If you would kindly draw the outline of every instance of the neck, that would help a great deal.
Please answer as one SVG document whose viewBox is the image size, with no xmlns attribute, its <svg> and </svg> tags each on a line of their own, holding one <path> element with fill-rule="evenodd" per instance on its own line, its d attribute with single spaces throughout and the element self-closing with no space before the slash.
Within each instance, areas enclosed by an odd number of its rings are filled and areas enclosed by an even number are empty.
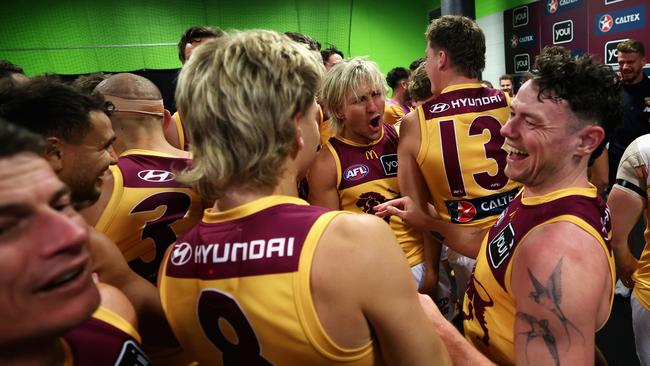
<svg viewBox="0 0 650 366">
<path fill-rule="evenodd" d="M 65 354 L 58 338 L 42 340 L 16 346 L 12 346 L 0 349 L 0 365 L 27 366 L 46 366 L 50 365 L 63 364 Z"/>
<path fill-rule="evenodd" d="M 189 153 L 175 148 L 165 139 L 162 128 L 155 128 L 150 125 L 142 124 L 135 126 L 121 126 L 116 124 L 115 128 L 116 138 L 115 149 L 118 156 L 127 150 L 136 149 L 150 150 L 188 158 L 192 156 Z"/>
<path fill-rule="evenodd" d="M 394 91 L 392 98 L 395 101 L 401 105 L 406 105 L 408 101 L 408 97 L 406 93 L 405 93 L 400 90 L 396 90 L 398 91 Z"/>
<path fill-rule="evenodd" d="M 525 196 L 527 197 L 542 196 L 562 189 L 573 188 L 586 188 L 590 187 L 587 170 L 587 161 L 585 160 L 584 162 L 558 173 L 553 175 L 558 179 L 549 179 L 548 183 L 536 184 L 529 184 L 525 185 Z"/>
<path fill-rule="evenodd" d="M 438 92 L 439 94 L 444 88 L 455 85 L 471 83 L 479 83 L 479 80 L 475 78 L 471 78 L 455 72 L 449 72 L 441 76 L 440 89 Z"/>
<path fill-rule="evenodd" d="M 295 171 L 285 166 L 284 173 L 279 180 L 278 184 L 272 188 L 257 190 L 246 189 L 245 187 L 236 187 L 226 190 L 223 196 L 215 202 L 214 209 L 220 211 L 225 211 L 240 206 L 258 199 L 273 195 L 281 195 L 297 197 L 298 196 L 297 185 L 297 175 Z"/>
</svg>

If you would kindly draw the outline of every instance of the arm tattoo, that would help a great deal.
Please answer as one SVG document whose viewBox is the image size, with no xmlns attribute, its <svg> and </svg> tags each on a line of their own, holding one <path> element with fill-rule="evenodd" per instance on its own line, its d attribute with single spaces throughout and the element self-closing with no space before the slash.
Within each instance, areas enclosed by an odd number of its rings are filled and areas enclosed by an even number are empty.
<svg viewBox="0 0 650 366">
<path fill-rule="evenodd" d="M 541 337 L 548 349 L 555 362 L 556 366 L 560 366 L 560 361 L 555 338 L 551 333 L 548 327 L 548 319 L 543 319 L 539 320 L 533 316 L 522 312 L 517 312 L 516 316 L 526 321 L 530 327 L 530 330 L 522 333 L 527 335 L 526 344 L 526 354 L 527 362 L 530 363 L 528 356 L 528 345 L 531 340 L 538 337 Z"/>
<path fill-rule="evenodd" d="M 569 342 L 567 348 L 570 347 L 570 337 L 568 328 L 570 326 L 576 330 L 584 340 L 584 336 L 581 332 L 564 314 L 560 306 L 562 301 L 561 286 L 561 267 L 563 259 L 560 259 L 558 263 L 549 278 L 545 287 L 528 269 L 528 274 L 535 290 L 528 295 L 536 303 L 542 306 L 554 314 L 560 321 L 567 335 Z"/>
</svg>

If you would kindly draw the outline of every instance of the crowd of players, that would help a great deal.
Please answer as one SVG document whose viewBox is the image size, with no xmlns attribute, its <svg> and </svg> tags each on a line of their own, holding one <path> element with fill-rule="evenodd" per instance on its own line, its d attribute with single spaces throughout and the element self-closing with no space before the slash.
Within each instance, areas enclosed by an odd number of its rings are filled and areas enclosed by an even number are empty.
<svg viewBox="0 0 650 366">
<path fill-rule="evenodd" d="M 620 75 L 588 55 L 576 56 L 561 47 L 546 47 L 536 60 L 534 69 L 515 95 L 512 78 L 502 77 L 496 90 L 479 79 L 485 64 L 485 37 L 476 23 L 464 16 L 444 16 L 429 23 L 426 34 L 426 58 L 390 71 L 384 79 L 376 64 L 363 57 L 347 58 L 335 48 L 320 51 L 320 44 L 306 35 L 259 30 L 228 33 L 208 27 L 192 27 L 183 34 L 178 46 L 182 66 L 175 95 L 178 112 L 171 116 L 157 87 L 146 78 L 132 74 L 93 74 L 67 85 L 50 77 L 24 77 L 21 69 L 5 62 L 0 88 L 0 310 L 0 365 L 184 365 L 188 364 L 263 365 L 586 364 L 603 363 L 593 335 L 609 318 L 617 275 L 634 291 L 632 301 L 637 350 L 642 363 L 649 362 L 650 253 L 644 252 L 639 263 L 630 253 L 626 237 L 646 207 L 650 140 L 634 127 L 650 125 L 650 98 L 643 45 L 630 39 L 619 46 Z M 609 143 L 609 175 L 603 183 L 593 164 Z M 609 185 L 611 212 L 596 186 Z M 386 82 L 393 92 L 387 99 Z"/>
</svg>

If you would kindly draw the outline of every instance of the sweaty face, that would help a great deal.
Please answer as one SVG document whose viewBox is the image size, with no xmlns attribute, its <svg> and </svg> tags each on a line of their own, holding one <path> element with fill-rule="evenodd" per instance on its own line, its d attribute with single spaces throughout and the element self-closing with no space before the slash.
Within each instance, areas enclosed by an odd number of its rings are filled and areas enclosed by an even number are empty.
<svg viewBox="0 0 650 366">
<path fill-rule="evenodd" d="M 644 76 L 643 69 L 644 64 L 645 66 L 645 58 L 640 56 L 640 54 L 636 53 L 628 53 L 618 52 L 617 55 L 619 70 L 622 80 L 626 84 L 635 84 L 641 81 Z"/>
<path fill-rule="evenodd" d="M 11 157 L 0 158 L 0 268 L 0 344 L 18 343 L 39 337 L 57 335 L 77 325 L 89 317 L 99 304 L 99 295 L 91 277 L 91 266 L 88 245 L 88 228 L 80 215 L 72 208 L 69 190 L 57 177 L 45 160 L 31 154 L 19 154 Z"/>
<path fill-rule="evenodd" d="M 506 175 L 513 180 L 523 183 L 530 189 L 544 189 L 551 186 L 565 177 L 570 176 L 575 166 L 570 163 L 575 156 L 578 131 L 572 132 L 567 127 L 567 121 L 574 121 L 575 116 L 570 110 L 566 101 L 555 101 L 547 99 L 538 100 L 538 88 L 529 80 L 522 87 L 512 103 L 510 119 L 501 130 L 501 134 L 506 138 L 507 164 L 505 170 Z"/>
<path fill-rule="evenodd" d="M 59 176 L 70 188 L 72 192 L 72 197 L 75 202 L 93 204 L 99 197 L 101 192 L 102 176 L 111 164 L 115 164 L 116 157 L 111 145 L 115 139 L 115 135 L 112 129 L 110 120 L 106 114 L 100 111 L 91 111 L 89 115 L 91 127 L 79 145 L 63 141 L 61 145 L 63 165 L 63 169 L 59 172 Z"/>
<path fill-rule="evenodd" d="M 343 115 L 343 130 L 341 136 L 351 141 L 361 144 L 368 144 L 376 140 L 381 136 L 382 127 L 382 120 L 384 112 L 385 102 L 385 93 L 377 87 L 373 87 L 370 83 L 366 83 L 355 92 L 349 92 L 346 98 L 343 106 L 339 112 Z"/>
</svg>

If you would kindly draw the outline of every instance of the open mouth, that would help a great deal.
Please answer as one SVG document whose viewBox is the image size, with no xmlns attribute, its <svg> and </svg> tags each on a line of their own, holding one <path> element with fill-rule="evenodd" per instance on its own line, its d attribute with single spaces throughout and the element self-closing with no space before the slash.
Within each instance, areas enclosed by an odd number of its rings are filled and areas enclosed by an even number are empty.
<svg viewBox="0 0 650 366">
<path fill-rule="evenodd" d="M 376 117 L 370 120 L 370 126 L 374 128 L 376 128 L 380 126 L 381 120 L 381 116 L 376 116 Z"/>
<path fill-rule="evenodd" d="M 505 145 L 505 149 L 508 154 L 508 157 L 518 160 L 523 159 L 529 156 L 529 154 L 523 151 L 509 145 Z"/>
<path fill-rule="evenodd" d="M 38 288 L 38 292 L 47 292 L 63 286 L 73 281 L 79 277 L 82 273 L 86 267 L 81 267 L 77 269 L 66 273 L 52 281 L 48 283 L 44 286 L 39 289 Z"/>
</svg>

